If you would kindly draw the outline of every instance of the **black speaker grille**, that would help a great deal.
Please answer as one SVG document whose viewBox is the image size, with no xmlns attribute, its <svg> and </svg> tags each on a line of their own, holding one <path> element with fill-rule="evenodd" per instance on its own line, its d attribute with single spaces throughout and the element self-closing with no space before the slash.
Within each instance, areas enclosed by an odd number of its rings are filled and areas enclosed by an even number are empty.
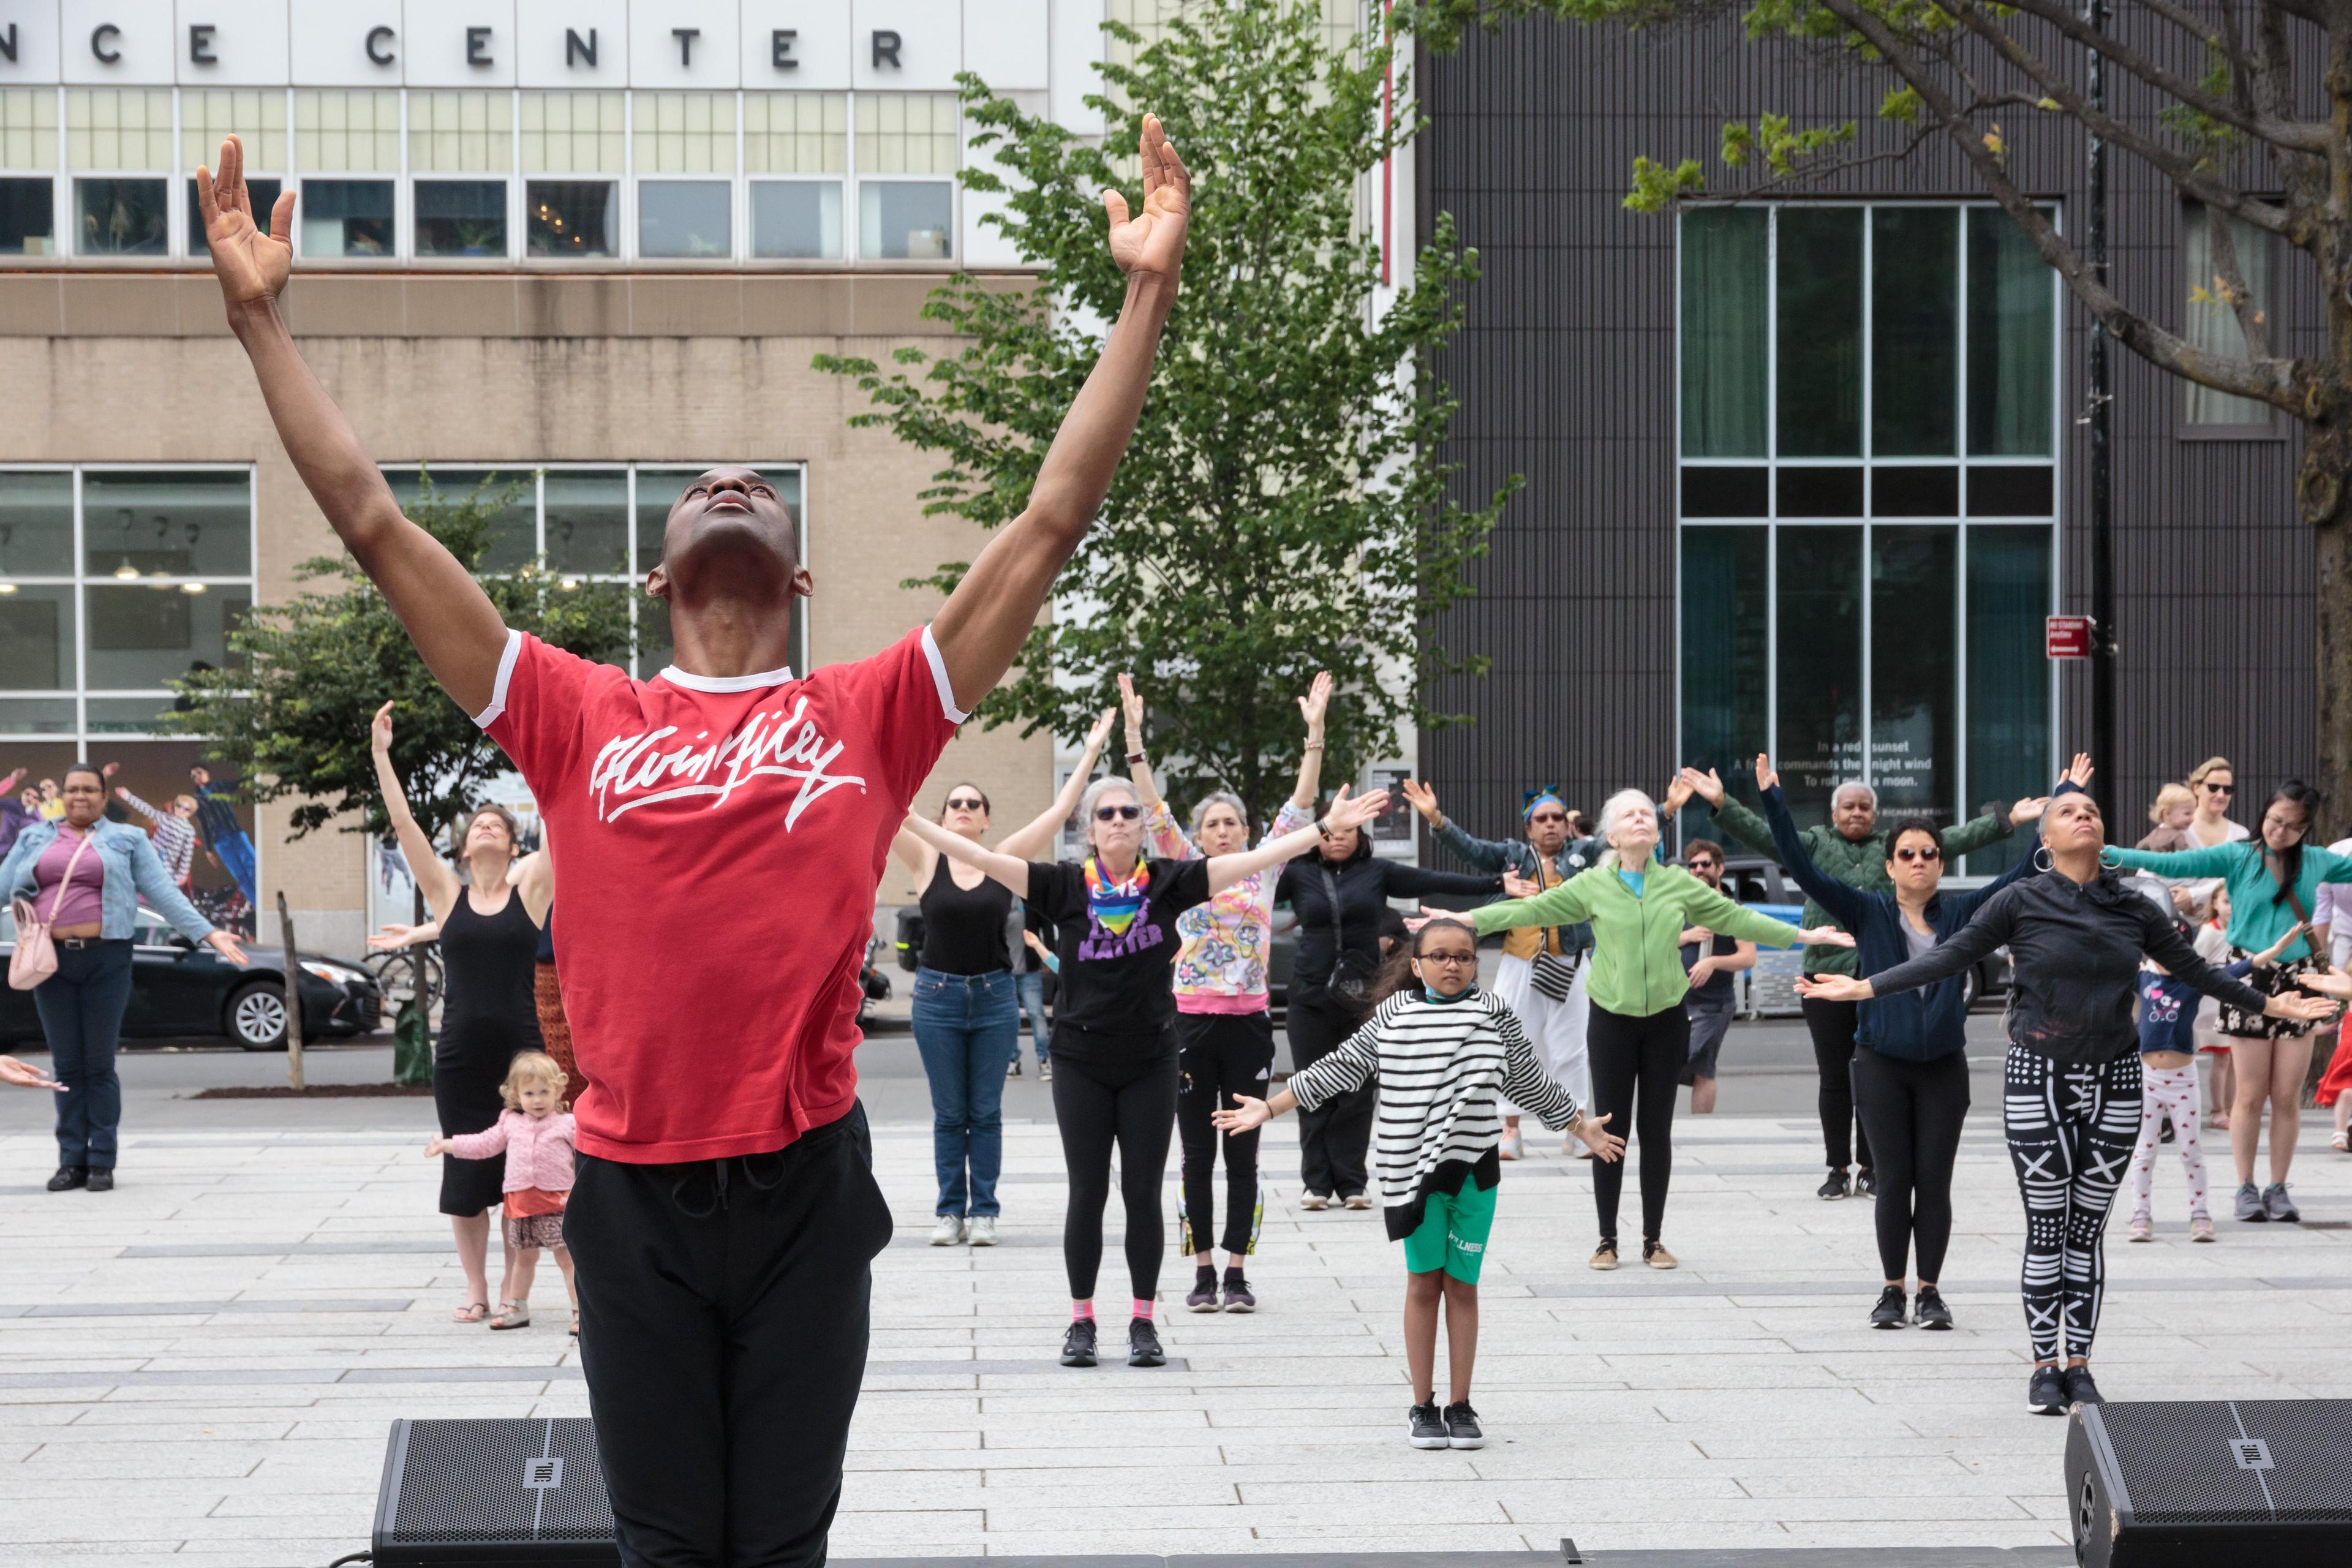
<svg viewBox="0 0 2352 1568">
<path fill-rule="evenodd" d="M 2129 1493 L 2133 1516 L 2143 1524 L 2296 1522 L 2352 1522 L 2352 1404 L 2339 1401 L 2120 1402 L 2102 1406 L 2101 1415 Z M 2242 1468 L 2240 1446 L 2251 1439 L 2261 1443 L 2268 1468 Z"/>
<path fill-rule="evenodd" d="M 594 1447 L 593 1423 L 583 1418 L 524 1420 L 421 1420 L 411 1422 L 389 1540 L 402 1544 L 610 1542 L 614 1533 L 613 1515 Z"/>
</svg>

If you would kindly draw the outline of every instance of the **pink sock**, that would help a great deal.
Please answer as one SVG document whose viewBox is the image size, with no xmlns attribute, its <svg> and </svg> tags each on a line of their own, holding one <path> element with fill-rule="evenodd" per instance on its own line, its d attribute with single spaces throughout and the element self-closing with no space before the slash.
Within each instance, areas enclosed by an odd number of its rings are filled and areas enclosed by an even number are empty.
<svg viewBox="0 0 2352 1568">
<path fill-rule="evenodd" d="M 1154 1301 L 1145 1299 L 1135 1299 L 1132 1307 L 1132 1318 L 1148 1321 L 1153 1318 Z"/>
<path fill-rule="evenodd" d="M 1095 1316 L 1092 1300 L 1073 1300 L 1073 1321 L 1092 1321 Z"/>
</svg>

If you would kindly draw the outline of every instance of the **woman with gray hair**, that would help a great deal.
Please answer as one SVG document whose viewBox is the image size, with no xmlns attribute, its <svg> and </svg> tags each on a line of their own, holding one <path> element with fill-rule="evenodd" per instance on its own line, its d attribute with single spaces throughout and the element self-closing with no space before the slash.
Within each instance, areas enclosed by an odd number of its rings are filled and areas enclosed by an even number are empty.
<svg viewBox="0 0 2352 1568">
<path fill-rule="evenodd" d="M 1632 1123 L 1631 1142 L 1640 1144 L 1644 1262 L 1654 1268 L 1674 1268 L 1678 1262 L 1659 1239 L 1671 1175 L 1671 1128 L 1681 1072 L 1688 1058 L 1689 1023 L 1684 1004 L 1689 980 L 1679 957 L 1682 934 L 1690 926 L 1780 947 L 1804 942 L 1850 947 L 1853 938 L 1827 925 L 1805 931 L 1750 911 L 1681 867 L 1656 859 L 1660 810 L 1646 794 L 1628 788 L 1611 796 L 1601 808 L 1599 829 L 1612 854 L 1601 864 L 1533 897 L 1484 906 L 1469 915 L 1479 934 L 1524 927 L 1591 923 L 1595 951 L 1588 971 L 1591 1009 L 1587 1037 L 1593 1087 L 1592 1112 L 1622 1129 Z M 1601 1239 L 1589 1267 L 1605 1271 L 1618 1267 L 1617 1225 L 1623 1166 L 1597 1161 L 1592 1165 Z"/>
<path fill-rule="evenodd" d="M 1275 876 L 1255 872 L 1179 916 L 1174 985 L 1180 1081 L 1175 1120 L 1181 1146 L 1181 1249 L 1195 1257 L 1195 1278 L 1185 1304 L 1193 1312 L 1253 1312 L 1256 1304 L 1242 1260 L 1255 1247 L 1262 1207 L 1258 1195 L 1256 1129 L 1223 1133 L 1226 1210 L 1221 1242 L 1228 1257 L 1221 1300 L 1212 1248 L 1216 1239 L 1214 1172 L 1219 1139 L 1211 1116 L 1238 1104 L 1238 1097 L 1268 1098 L 1276 1047 L 1267 992 Z M 1158 793 L 1143 743 L 1144 705 L 1129 675 L 1119 676 L 1131 779 L 1146 809 L 1145 824 L 1152 850 L 1173 860 L 1234 854 L 1248 847 L 1249 826 L 1244 802 L 1231 791 L 1213 791 L 1195 805 L 1189 838 Z M 1271 842 L 1312 822 L 1324 746 L 1324 719 L 1333 685 L 1328 672 L 1320 672 L 1297 704 L 1307 730 L 1296 784 L 1262 842 Z"/>
<path fill-rule="evenodd" d="M 1068 1367 L 1097 1365 L 1094 1292 L 1100 1262 L 1113 1149 L 1118 1152 L 1126 1223 L 1124 1248 L 1133 1290 L 1129 1336 L 1130 1366 L 1165 1364 L 1152 1317 L 1164 1231 L 1159 1203 L 1178 1096 L 1180 1047 L 1169 973 L 1179 950 L 1171 937 L 1178 917 L 1244 879 L 1307 852 L 1327 830 L 1351 832 L 1386 807 L 1385 791 L 1350 800 L 1343 787 L 1324 818 L 1250 850 L 1186 861 L 1145 857 L 1140 794 L 1129 780 L 1106 777 L 1088 787 L 1080 808 L 1091 851 L 1081 863 L 1034 863 L 985 847 L 912 815 L 906 827 L 948 858 L 975 868 L 1020 895 L 1055 928 L 1060 982 L 1051 1047 L 1056 1067 L 1052 1089 L 1070 1186 L 1063 1244 L 1074 1311 L 1060 1359 Z"/>
</svg>

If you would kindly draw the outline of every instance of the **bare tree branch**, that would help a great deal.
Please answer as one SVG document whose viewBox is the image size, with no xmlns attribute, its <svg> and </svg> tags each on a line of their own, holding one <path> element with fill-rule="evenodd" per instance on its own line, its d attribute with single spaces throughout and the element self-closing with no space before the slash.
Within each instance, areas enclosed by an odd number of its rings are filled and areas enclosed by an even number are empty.
<svg viewBox="0 0 2352 1568">
<path fill-rule="evenodd" d="M 1822 0 L 1825 9 L 1864 37 L 1919 96 L 1948 133 L 1992 196 L 2034 243 L 2037 252 L 2118 342 L 2161 369 L 2211 388 L 2263 402 L 2298 415 L 2311 368 L 2300 360 L 2269 360 L 2260 363 L 2203 351 L 2131 310 L 2091 269 L 2036 205 L 2010 179 L 1999 155 L 1987 146 L 1938 79 L 1885 22 L 1863 7 L 1862 0 Z"/>
<path fill-rule="evenodd" d="M 2005 4 L 2050 24 L 2074 41 L 2097 51 L 2120 68 L 2199 111 L 2277 146 L 2307 153 L 2325 153 L 2333 141 L 2333 128 L 2324 121 L 2300 121 L 2270 118 L 2266 115 L 2246 116 L 2232 102 L 2218 98 L 2121 41 L 2112 31 L 2093 28 L 2060 0 L 2004 0 Z"/>
<path fill-rule="evenodd" d="M 2240 326 L 2250 358 L 2258 362 L 2271 357 L 2263 306 L 2253 297 L 2242 270 L 2229 219 L 2210 207 L 2202 209 L 2202 218 L 2221 287 L 2216 291 L 2231 308 Z"/>
</svg>

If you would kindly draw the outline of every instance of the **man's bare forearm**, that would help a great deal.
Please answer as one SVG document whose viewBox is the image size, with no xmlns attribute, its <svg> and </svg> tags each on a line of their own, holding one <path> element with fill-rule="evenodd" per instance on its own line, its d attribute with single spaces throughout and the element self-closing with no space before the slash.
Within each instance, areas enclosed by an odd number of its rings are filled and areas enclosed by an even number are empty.
<svg viewBox="0 0 2352 1568">
<path fill-rule="evenodd" d="M 1099 357 L 1050 446 L 1024 512 L 988 543 L 932 624 L 960 707 L 969 708 L 993 687 L 1015 658 L 1056 575 L 1076 548 L 1097 513 L 1139 419 L 1161 331 L 1177 293 L 1173 279 L 1131 277 L 1125 303 Z"/>
<path fill-rule="evenodd" d="M 438 682 L 470 714 L 488 707 L 507 634 L 501 617 L 470 574 L 438 541 L 404 518 L 388 484 L 349 423 L 302 357 L 273 301 L 232 307 L 229 323 L 248 353 L 271 417 L 289 458 L 328 521 L 403 623 Z"/>
</svg>

